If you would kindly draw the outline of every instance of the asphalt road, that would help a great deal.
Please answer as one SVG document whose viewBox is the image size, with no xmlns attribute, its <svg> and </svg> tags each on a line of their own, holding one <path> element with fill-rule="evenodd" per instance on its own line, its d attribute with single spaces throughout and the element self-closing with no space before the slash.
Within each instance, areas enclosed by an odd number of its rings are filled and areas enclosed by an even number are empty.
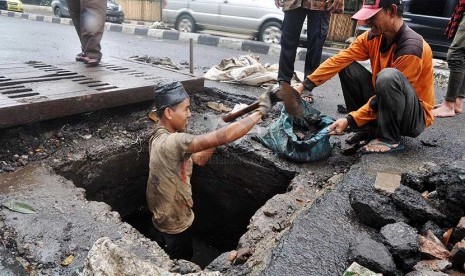
<svg viewBox="0 0 465 276">
<path fill-rule="evenodd" d="M 39 59 L 44 61 L 57 60 L 63 61 L 68 60 L 73 60 L 76 54 L 80 52 L 79 41 L 73 26 L 25 20 L 15 18 L 0 16 L 0 23 L 1 27 L 0 34 L 0 55 L 3 61 L 26 61 Z M 180 41 L 161 40 L 146 36 L 138 36 L 108 31 L 103 34 L 102 45 L 103 60 L 107 55 L 122 58 L 127 58 L 133 55 L 145 55 L 161 57 L 169 57 L 177 63 L 189 61 L 189 52 L 188 43 Z M 194 44 L 194 65 L 198 68 L 208 68 L 219 63 L 223 58 L 234 57 L 245 54 L 247 52 L 237 50 Z M 277 63 L 279 56 L 260 56 L 262 63 Z M 298 61 L 296 67 L 303 69 L 303 62 Z"/>
<path fill-rule="evenodd" d="M 341 275 L 345 267 L 347 251 L 346 244 L 333 250 L 320 251 L 322 239 L 329 242 L 342 236 L 344 241 L 352 238 L 349 234 L 360 230 L 355 226 L 345 226 L 352 221 L 348 217 L 347 194 L 351 189 L 362 185 L 371 185 L 377 172 L 398 173 L 415 170 L 425 162 L 446 163 L 465 158 L 465 118 L 463 114 L 453 118 L 436 120 L 435 124 L 417 138 L 406 138 L 401 141 L 407 148 L 404 152 L 386 155 L 375 154 L 362 156 L 359 162 L 348 172 L 343 183 L 316 205 L 301 215 L 295 222 L 291 230 L 286 233 L 280 241 L 278 247 L 273 249 L 273 260 L 265 271 L 265 275 Z M 1 62 L 22 62 L 32 60 L 48 61 L 57 60 L 72 60 L 79 51 L 78 40 L 73 27 L 56 24 L 23 20 L 0 16 L 0 52 Z M 149 37 L 141 37 L 120 33 L 106 32 L 102 41 L 103 55 L 124 58 L 134 55 L 146 54 L 152 56 L 169 57 L 178 63 L 188 61 L 188 43 L 179 41 L 164 41 Z M 195 45 L 194 58 L 196 73 L 200 75 L 209 68 L 217 64 L 224 58 L 234 57 L 247 53 L 242 51 L 202 45 Z M 316 102 L 314 106 L 325 114 L 335 117 L 344 116 L 336 112 L 336 104 L 343 104 L 341 89 L 336 77 L 315 90 Z M 207 81 L 206 86 L 215 86 L 233 93 L 237 90 L 257 95 L 261 90 L 248 87 L 226 85 Z M 277 63 L 278 56 L 261 55 L 261 63 Z M 436 87 L 436 99 L 441 100 L 445 92 L 443 88 Z M 303 63 L 297 60 L 295 69 L 303 69 Z"/>
</svg>

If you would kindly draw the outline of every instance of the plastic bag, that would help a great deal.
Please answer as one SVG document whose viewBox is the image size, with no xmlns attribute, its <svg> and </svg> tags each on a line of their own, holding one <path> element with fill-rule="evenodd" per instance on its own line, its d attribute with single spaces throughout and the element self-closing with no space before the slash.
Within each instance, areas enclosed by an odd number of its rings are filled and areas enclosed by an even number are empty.
<svg viewBox="0 0 465 276">
<path fill-rule="evenodd" d="M 274 152 L 279 156 L 294 162 L 311 162 L 326 159 L 331 154 L 332 146 L 329 141 L 328 128 L 334 121 L 331 117 L 324 115 L 320 115 L 321 112 L 311 107 L 309 103 L 302 101 L 302 105 L 304 113 L 305 120 L 295 118 L 287 113 L 283 107 L 280 118 L 271 125 L 266 134 L 256 137 L 259 141 Z M 301 131 L 305 132 L 307 137 L 300 138 L 295 134 Z"/>
</svg>

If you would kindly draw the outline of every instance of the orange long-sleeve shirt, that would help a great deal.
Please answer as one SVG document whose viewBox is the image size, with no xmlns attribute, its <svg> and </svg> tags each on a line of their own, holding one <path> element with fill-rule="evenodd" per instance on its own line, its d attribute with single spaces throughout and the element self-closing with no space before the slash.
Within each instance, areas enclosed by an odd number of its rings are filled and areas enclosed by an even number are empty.
<svg viewBox="0 0 465 276">
<path fill-rule="evenodd" d="M 325 82 L 354 61 L 359 61 L 370 60 L 372 71 L 372 81 L 376 91 L 375 81 L 377 75 L 383 68 L 396 68 L 403 74 L 410 83 L 415 91 L 420 101 L 424 111 L 426 127 L 430 126 L 434 121 L 432 110 L 434 106 L 434 84 L 432 57 L 432 52 L 430 46 L 425 42 L 421 36 L 412 30 L 404 23 L 395 36 L 390 46 L 386 46 L 387 42 L 382 36 L 373 36 L 371 32 L 367 31 L 359 36 L 347 49 L 341 51 L 321 64 L 311 75 L 306 77 L 317 86 Z M 376 118 L 376 112 L 370 108 L 369 103 L 371 98 L 367 103 L 357 110 L 350 113 L 359 127 Z"/>
</svg>

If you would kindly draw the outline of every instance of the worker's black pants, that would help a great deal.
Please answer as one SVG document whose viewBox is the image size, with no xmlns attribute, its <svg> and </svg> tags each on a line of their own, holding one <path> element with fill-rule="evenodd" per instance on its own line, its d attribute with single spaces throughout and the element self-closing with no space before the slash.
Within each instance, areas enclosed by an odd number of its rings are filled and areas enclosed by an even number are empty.
<svg viewBox="0 0 465 276">
<path fill-rule="evenodd" d="M 193 247 L 192 232 L 190 228 L 189 228 L 182 232 L 177 234 L 170 234 L 161 232 L 157 230 L 152 226 L 151 232 L 150 234 L 152 237 L 165 252 L 169 255 L 171 259 L 178 259 L 191 260 L 193 253 Z"/>
<path fill-rule="evenodd" d="M 376 77 L 376 91 L 373 87 L 372 80 L 372 73 L 357 62 L 353 62 L 339 73 L 343 94 L 348 112 L 355 111 L 367 103 L 372 96 L 376 96 L 375 102 L 371 104 L 375 108 L 376 118 L 376 138 L 382 139 L 392 143 L 398 143 L 401 136 L 416 137 L 422 133 L 425 128 L 425 121 L 423 108 L 413 88 L 409 82 L 399 70 L 392 68 L 386 68 L 380 71 Z"/>
</svg>

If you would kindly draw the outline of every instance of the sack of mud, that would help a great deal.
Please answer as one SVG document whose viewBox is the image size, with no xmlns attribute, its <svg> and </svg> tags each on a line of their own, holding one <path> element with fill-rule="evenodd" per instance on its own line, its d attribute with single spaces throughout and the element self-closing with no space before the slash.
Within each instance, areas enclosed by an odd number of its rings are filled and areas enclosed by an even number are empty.
<svg viewBox="0 0 465 276">
<path fill-rule="evenodd" d="M 321 160 L 327 158 L 331 154 L 332 146 L 329 141 L 328 128 L 335 120 L 330 117 L 325 115 L 321 115 L 321 112 L 311 107 L 309 103 L 302 101 L 302 105 L 304 113 L 304 119 L 296 118 L 288 114 L 283 107 L 280 118 L 271 125 L 265 134 L 255 138 L 279 156 L 294 162 L 311 162 Z"/>
</svg>

